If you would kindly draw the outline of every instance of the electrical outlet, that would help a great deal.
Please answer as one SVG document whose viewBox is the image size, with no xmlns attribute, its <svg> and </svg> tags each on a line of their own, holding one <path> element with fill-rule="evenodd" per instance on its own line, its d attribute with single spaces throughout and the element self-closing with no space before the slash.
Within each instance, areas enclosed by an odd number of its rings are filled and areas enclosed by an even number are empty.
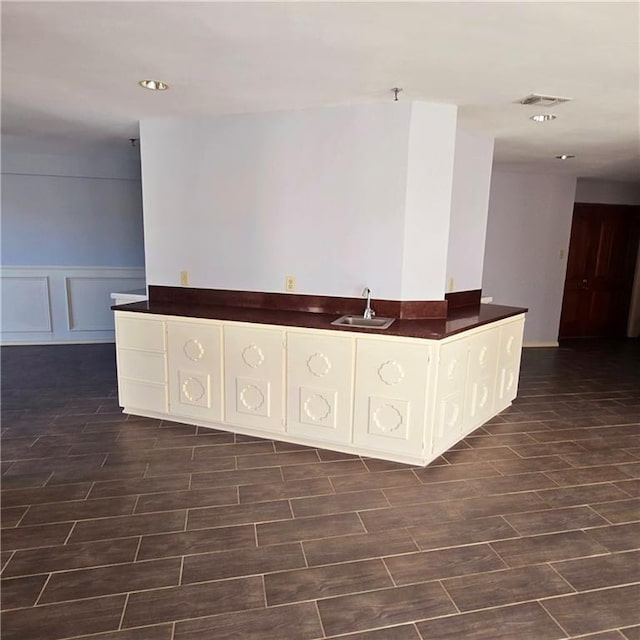
<svg viewBox="0 0 640 640">
<path fill-rule="evenodd" d="M 565 250 L 564 249 L 560 249 L 559 255 L 560 259 L 564 259 L 565 254 Z"/>
<path fill-rule="evenodd" d="M 448 291 L 451 292 L 454 290 L 454 278 L 450 276 L 448 286 Z"/>
<path fill-rule="evenodd" d="M 296 289 L 296 280 L 295 276 L 290 275 L 286 275 L 288 276 L 285 276 L 285 290 L 289 292 L 294 292 Z"/>
<path fill-rule="evenodd" d="M 188 286 L 189 284 L 189 272 L 187 271 L 181 271 L 180 274 L 180 284 L 183 286 Z"/>
</svg>

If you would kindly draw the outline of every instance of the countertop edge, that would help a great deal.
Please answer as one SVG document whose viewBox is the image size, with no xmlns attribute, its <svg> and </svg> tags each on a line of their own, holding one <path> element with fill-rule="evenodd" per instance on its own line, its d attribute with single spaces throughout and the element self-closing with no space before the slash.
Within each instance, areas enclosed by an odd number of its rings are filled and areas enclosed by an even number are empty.
<svg viewBox="0 0 640 640">
<path fill-rule="evenodd" d="M 240 307 L 192 306 L 187 309 L 182 305 L 142 301 L 111 306 L 111 310 L 169 316 L 237 322 L 326 330 L 360 334 L 439 340 L 462 333 L 481 326 L 526 313 L 528 308 L 515 307 L 492 304 L 481 304 L 477 307 L 455 309 L 450 311 L 446 319 L 398 319 L 386 330 L 356 328 L 331 325 L 331 321 L 335 320 L 340 315 L 298 311 L 265 310 Z"/>
</svg>

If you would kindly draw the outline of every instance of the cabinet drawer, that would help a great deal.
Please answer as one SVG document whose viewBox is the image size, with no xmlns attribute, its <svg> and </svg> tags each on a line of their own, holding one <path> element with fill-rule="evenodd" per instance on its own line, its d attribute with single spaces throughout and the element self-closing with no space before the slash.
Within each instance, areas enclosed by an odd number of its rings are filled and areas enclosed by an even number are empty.
<svg viewBox="0 0 640 640">
<path fill-rule="evenodd" d="M 137 408 L 162 413 L 167 413 L 167 390 L 165 384 L 160 384 L 135 380 L 121 379 L 119 385 L 119 395 L 120 405 L 126 408 Z"/>
<path fill-rule="evenodd" d="M 129 314 L 116 314 L 117 342 L 119 348 L 130 348 L 148 351 L 165 352 L 165 340 L 164 323 L 160 320 L 149 319 L 137 317 L 130 317 Z"/>
<path fill-rule="evenodd" d="M 120 377 L 149 382 L 165 384 L 166 380 L 165 359 L 164 354 L 160 353 L 146 352 L 127 349 L 118 349 L 118 368 Z"/>
</svg>

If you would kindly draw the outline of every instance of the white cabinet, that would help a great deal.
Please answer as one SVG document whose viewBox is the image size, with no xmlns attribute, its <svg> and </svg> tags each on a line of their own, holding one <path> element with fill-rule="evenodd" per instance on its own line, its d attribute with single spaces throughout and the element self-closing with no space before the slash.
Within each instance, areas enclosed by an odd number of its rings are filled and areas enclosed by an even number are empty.
<svg viewBox="0 0 640 640">
<path fill-rule="evenodd" d="M 212 322 L 201 323 L 177 321 L 167 321 L 169 410 L 173 416 L 188 417 L 218 421 L 223 420 L 222 373 L 222 326 Z"/>
<path fill-rule="evenodd" d="M 306 329 L 116 311 L 116 327 L 119 401 L 128 413 L 169 418 L 264 437 L 271 436 L 311 446 L 325 446 L 350 453 L 375 456 L 413 464 L 426 464 L 509 405 L 517 392 L 524 319 L 523 315 L 472 329 L 441 341 L 380 335 Z"/>
<path fill-rule="evenodd" d="M 465 406 L 467 427 L 474 428 L 481 425 L 493 415 L 494 398 L 496 386 L 496 371 L 499 351 L 500 331 L 496 328 L 488 328 L 469 337 L 469 359 Z"/>
<path fill-rule="evenodd" d="M 224 325 L 224 381 L 225 421 L 229 423 L 265 431 L 276 432 L 284 431 L 283 395 L 284 391 L 284 331 L 237 325 Z"/>
<path fill-rule="evenodd" d="M 514 321 L 503 324 L 500 328 L 500 340 L 496 386 L 496 393 L 494 413 L 501 411 L 508 406 L 516 396 L 518 385 L 524 328 L 524 318 L 520 317 Z"/>
<path fill-rule="evenodd" d="M 466 390 L 469 350 L 469 338 L 459 338 L 440 345 L 437 372 L 437 382 L 434 421 L 432 453 L 438 455 L 446 450 L 463 435 L 466 429 L 465 394 Z"/>
<path fill-rule="evenodd" d="M 351 442 L 353 364 L 355 339 L 324 334 L 289 333 L 287 339 L 287 433 L 308 437 L 324 442 L 347 443 Z"/>
<path fill-rule="evenodd" d="M 135 410 L 166 413 L 168 409 L 167 398 L 167 374 L 165 333 L 164 322 L 150 315 L 116 312 L 116 331 L 119 403 L 128 411 L 135 413 Z"/>
<path fill-rule="evenodd" d="M 427 390 L 429 381 L 430 346 L 416 342 L 410 342 L 358 339 L 357 344 L 354 419 L 354 444 L 382 452 L 406 454 L 419 458 L 423 457 L 426 421 Z"/>
</svg>

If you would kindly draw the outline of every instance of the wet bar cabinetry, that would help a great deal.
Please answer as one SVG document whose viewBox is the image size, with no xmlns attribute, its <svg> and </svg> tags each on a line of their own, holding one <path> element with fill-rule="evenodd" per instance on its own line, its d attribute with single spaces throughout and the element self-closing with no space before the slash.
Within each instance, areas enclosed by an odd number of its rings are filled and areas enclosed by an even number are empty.
<svg viewBox="0 0 640 640">
<path fill-rule="evenodd" d="M 174 420 L 209 427 L 419 465 L 428 463 L 510 404 L 517 392 L 524 314 L 519 314 L 437 340 L 353 331 L 339 331 L 132 312 L 116 310 L 117 352 L 120 403 L 126 413 Z"/>
</svg>

